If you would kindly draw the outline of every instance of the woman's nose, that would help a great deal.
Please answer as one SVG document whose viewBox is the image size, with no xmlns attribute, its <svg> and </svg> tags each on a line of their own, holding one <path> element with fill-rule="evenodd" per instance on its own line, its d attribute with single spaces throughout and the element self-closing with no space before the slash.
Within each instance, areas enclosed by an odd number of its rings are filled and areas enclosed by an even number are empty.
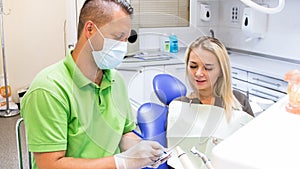
<svg viewBox="0 0 300 169">
<path fill-rule="evenodd" d="M 197 69 L 195 74 L 197 75 L 195 76 L 203 76 L 204 74 L 204 69 L 203 68 L 199 68 Z"/>
</svg>

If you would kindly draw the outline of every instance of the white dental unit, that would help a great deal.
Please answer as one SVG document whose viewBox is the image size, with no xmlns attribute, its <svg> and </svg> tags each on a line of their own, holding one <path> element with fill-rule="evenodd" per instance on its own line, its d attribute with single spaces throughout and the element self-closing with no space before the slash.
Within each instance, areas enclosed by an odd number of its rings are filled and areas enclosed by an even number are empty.
<svg viewBox="0 0 300 169">
<path fill-rule="evenodd" d="M 215 147 L 213 150 L 212 163 L 215 169 L 289 169 L 300 169 L 300 163 L 299 156 L 300 148 L 300 137 L 299 133 L 300 127 L 300 115 L 291 113 L 286 111 L 285 107 L 288 102 L 288 98 L 287 96 L 272 106 L 259 116 Z"/>
</svg>

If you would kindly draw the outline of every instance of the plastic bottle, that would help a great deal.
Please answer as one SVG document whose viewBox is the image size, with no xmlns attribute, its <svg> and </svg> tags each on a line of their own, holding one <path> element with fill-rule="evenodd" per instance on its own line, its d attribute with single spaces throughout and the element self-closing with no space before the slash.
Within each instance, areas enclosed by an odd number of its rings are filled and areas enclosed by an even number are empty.
<svg viewBox="0 0 300 169">
<path fill-rule="evenodd" d="M 285 79 L 288 83 L 288 90 L 287 92 L 289 96 L 289 102 L 286 106 L 286 110 L 289 112 L 297 114 L 300 114 L 300 70 L 294 70 L 287 72 L 285 75 Z"/>
<path fill-rule="evenodd" d="M 178 40 L 176 35 L 173 34 L 169 36 L 170 44 L 170 53 L 177 53 L 178 51 Z"/>
<path fill-rule="evenodd" d="M 168 35 L 165 34 L 161 36 L 160 39 L 160 51 L 165 52 L 169 52 L 170 50 L 170 41 Z"/>
</svg>

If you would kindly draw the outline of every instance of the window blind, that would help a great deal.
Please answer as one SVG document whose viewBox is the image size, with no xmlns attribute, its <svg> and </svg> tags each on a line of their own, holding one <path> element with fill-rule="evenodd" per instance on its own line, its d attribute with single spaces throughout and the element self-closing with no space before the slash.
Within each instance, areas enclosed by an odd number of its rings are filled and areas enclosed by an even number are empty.
<svg viewBox="0 0 300 169">
<path fill-rule="evenodd" d="M 132 5 L 134 9 L 133 24 L 137 24 L 142 28 L 165 27 L 184 27 L 189 26 L 189 0 L 131 0 L 131 5 Z"/>
</svg>

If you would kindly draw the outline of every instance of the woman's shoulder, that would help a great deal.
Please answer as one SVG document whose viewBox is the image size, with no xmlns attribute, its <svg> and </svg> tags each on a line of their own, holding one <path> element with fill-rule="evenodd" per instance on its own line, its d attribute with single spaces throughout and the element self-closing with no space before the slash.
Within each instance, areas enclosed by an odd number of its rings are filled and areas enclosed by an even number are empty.
<svg viewBox="0 0 300 169">
<path fill-rule="evenodd" d="M 237 90 L 233 90 L 233 93 L 235 97 L 239 100 L 242 100 L 247 99 L 247 96 L 241 92 Z"/>
<path fill-rule="evenodd" d="M 189 102 L 189 98 L 186 96 L 183 96 L 179 97 L 173 100 L 185 102 Z"/>
<path fill-rule="evenodd" d="M 233 93 L 236 98 L 240 103 L 242 105 L 243 111 L 248 113 L 249 115 L 254 116 L 254 115 L 253 111 L 251 107 L 247 96 L 241 92 L 236 90 L 233 90 Z"/>
</svg>

